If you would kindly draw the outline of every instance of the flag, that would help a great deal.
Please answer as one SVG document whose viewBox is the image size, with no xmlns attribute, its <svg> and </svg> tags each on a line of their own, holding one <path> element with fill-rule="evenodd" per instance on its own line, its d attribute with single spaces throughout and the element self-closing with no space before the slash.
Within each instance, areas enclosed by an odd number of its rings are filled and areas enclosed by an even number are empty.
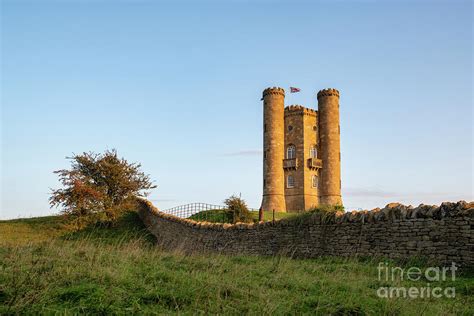
<svg viewBox="0 0 474 316">
<path fill-rule="evenodd" d="M 290 87 L 290 93 L 293 93 L 300 92 L 300 89 L 295 87 Z"/>
</svg>

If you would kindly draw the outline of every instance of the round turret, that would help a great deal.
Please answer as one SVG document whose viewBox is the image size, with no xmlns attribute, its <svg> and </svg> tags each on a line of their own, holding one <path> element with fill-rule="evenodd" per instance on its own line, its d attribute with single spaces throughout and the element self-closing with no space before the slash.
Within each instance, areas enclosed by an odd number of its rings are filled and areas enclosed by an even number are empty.
<svg viewBox="0 0 474 316">
<path fill-rule="evenodd" d="M 265 96 L 272 94 L 280 95 L 284 97 L 285 96 L 285 92 L 283 88 L 277 87 L 268 87 L 270 88 L 266 88 L 263 92 L 263 98 L 265 98 Z"/>
<path fill-rule="evenodd" d="M 319 143 L 320 150 L 319 151 L 322 162 L 322 167 L 320 171 L 320 184 L 319 189 L 320 203 L 327 205 L 342 205 L 341 191 L 340 150 L 340 136 L 339 113 L 339 91 L 335 89 L 325 89 L 318 92 L 317 96 L 318 102 Z"/>
<path fill-rule="evenodd" d="M 284 171 L 283 167 L 284 151 L 284 101 L 285 93 L 284 89 L 276 87 L 268 88 L 263 91 L 263 113 L 264 135 L 263 140 L 264 144 L 263 167 L 263 179 L 264 177 L 263 190 L 262 209 L 266 211 L 286 211 L 284 191 Z"/>
</svg>

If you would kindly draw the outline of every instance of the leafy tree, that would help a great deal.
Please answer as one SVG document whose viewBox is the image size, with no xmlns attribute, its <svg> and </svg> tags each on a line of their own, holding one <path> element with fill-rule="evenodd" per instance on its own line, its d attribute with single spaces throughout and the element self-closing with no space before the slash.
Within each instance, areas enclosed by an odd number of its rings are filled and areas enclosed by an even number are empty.
<svg viewBox="0 0 474 316">
<path fill-rule="evenodd" d="M 233 223 L 240 222 L 251 222 L 252 218 L 245 201 L 239 196 L 240 197 L 233 195 L 230 197 L 223 201 L 227 207 L 227 208 L 231 215 Z"/>
<path fill-rule="evenodd" d="M 90 152 L 68 157 L 71 161 L 71 169 L 58 170 L 54 172 L 59 175 L 59 180 L 64 188 L 53 190 L 49 200 L 51 207 L 63 207 L 62 213 L 71 218 L 73 227 L 79 229 L 89 224 L 101 223 L 111 224 L 125 211 L 133 208 L 137 197 L 144 197 L 148 195 L 148 190 L 156 188 L 149 176 L 140 171 L 141 165 L 137 163 L 130 163 L 126 160 L 117 156 L 116 150 L 108 150 L 101 154 Z"/>
</svg>

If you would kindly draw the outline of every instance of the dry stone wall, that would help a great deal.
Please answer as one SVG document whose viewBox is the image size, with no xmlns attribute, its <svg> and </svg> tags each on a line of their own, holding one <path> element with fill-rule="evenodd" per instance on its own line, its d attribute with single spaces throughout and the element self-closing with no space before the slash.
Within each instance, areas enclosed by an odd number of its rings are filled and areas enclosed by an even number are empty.
<svg viewBox="0 0 474 316">
<path fill-rule="evenodd" d="M 462 201 L 455 203 L 446 202 L 438 206 L 421 205 L 415 208 L 396 203 L 388 205 L 382 209 L 326 215 L 315 213 L 292 219 L 285 219 L 273 222 L 224 224 L 201 222 L 180 218 L 161 212 L 148 201 L 140 200 L 139 215 L 150 232 L 156 237 L 159 244 L 168 249 L 179 249 L 187 253 L 198 252 L 218 252 L 228 254 L 274 255 L 279 254 L 308 258 L 322 256 L 364 256 L 398 258 L 423 257 L 440 264 L 449 264 L 453 261 L 463 266 L 474 266 L 474 202 L 468 203 Z"/>
</svg>

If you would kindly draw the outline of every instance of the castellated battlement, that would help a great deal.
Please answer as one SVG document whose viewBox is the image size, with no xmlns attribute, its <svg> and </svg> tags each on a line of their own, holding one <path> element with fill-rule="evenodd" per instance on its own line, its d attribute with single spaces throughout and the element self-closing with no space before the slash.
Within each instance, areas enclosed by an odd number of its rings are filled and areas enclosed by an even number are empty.
<svg viewBox="0 0 474 316">
<path fill-rule="evenodd" d="M 277 87 L 269 87 L 263 91 L 263 97 L 270 94 L 279 94 L 284 96 L 285 94 L 285 90 L 283 88 Z"/>
<path fill-rule="evenodd" d="M 294 115 L 305 115 L 314 116 L 314 118 L 317 114 L 317 111 L 313 109 L 305 107 L 301 105 L 291 105 L 286 107 L 285 108 L 285 117 L 291 116 Z"/>
<path fill-rule="evenodd" d="M 339 98 L 339 91 L 336 89 L 332 88 L 329 88 L 321 90 L 317 93 L 317 98 L 331 96 L 335 96 Z"/>
</svg>

